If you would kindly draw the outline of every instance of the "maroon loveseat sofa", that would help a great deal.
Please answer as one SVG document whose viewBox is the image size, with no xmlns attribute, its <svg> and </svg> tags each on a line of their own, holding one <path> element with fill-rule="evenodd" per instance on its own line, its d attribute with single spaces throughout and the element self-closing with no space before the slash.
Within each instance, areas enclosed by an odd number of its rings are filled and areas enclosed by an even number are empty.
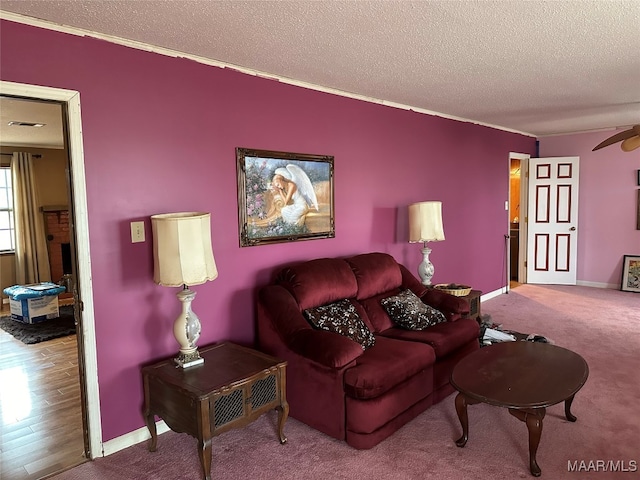
<svg viewBox="0 0 640 480">
<path fill-rule="evenodd" d="M 469 310 L 467 301 L 424 286 L 402 265 L 389 255 L 382 253 L 369 253 L 347 258 L 322 258 L 285 268 L 278 273 L 274 284 L 259 289 L 257 311 L 259 348 L 264 351 L 287 361 L 287 396 L 291 416 L 328 435 L 341 440 L 358 449 L 370 449 L 428 408 L 453 392 L 449 379 L 453 367 L 463 357 L 479 348 L 479 326 L 475 319 L 462 318 Z M 332 303 L 347 298 L 375 337 L 375 344 L 367 349 L 346 336 L 312 327 L 303 312 L 307 309 Z M 446 321 L 422 330 L 409 330 L 396 326 L 379 301 L 405 289 L 410 289 L 427 304 L 445 313 Z"/>
</svg>

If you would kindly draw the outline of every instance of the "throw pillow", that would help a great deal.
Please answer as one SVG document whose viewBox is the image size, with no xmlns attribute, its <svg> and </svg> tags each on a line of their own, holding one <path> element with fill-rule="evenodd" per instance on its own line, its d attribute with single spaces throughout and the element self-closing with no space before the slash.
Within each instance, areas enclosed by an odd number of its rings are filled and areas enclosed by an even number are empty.
<svg viewBox="0 0 640 480">
<path fill-rule="evenodd" d="M 307 319 L 314 327 L 343 335 L 362 345 L 363 350 L 369 348 L 375 344 L 375 337 L 361 318 L 352 303 L 347 298 L 333 303 L 304 310 L 304 314 Z"/>
<path fill-rule="evenodd" d="M 438 323 L 445 322 L 446 319 L 443 313 L 426 304 L 410 290 L 407 289 L 394 296 L 388 297 L 381 300 L 381 303 L 387 312 L 389 316 L 398 326 L 412 330 L 423 330 Z"/>
</svg>

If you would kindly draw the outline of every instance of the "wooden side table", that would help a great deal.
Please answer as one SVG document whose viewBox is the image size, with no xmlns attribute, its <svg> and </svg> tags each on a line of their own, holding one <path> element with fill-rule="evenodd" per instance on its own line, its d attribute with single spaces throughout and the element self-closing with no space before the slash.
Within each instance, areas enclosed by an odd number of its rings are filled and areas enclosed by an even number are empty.
<svg viewBox="0 0 640 480">
<path fill-rule="evenodd" d="M 481 316 L 481 299 L 482 291 L 476 290 L 472 290 L 468 295 L 460 297 L 466 300 L 469 304 L 470 308 L 470 313 L 463 318 L 474 318 L 479 321 Z"/>
<path fill-rule="evenodd" d="M 142 368 L 144 391 L 144 417 L 151 436 L 148 450 L 154 452 L 157 447 L 157 436 L 155 416 L 161 417 L 173 431 L 190 434 L 198 440 L 198 450 L 205 480 L 211 480 L 211 438 L 229 430 L 245 426 L 269 410 L 276 409 L 278 413 L 278 432 L 280 443 L 284 444 L 287 440 L 283 432 L 289 409 L 286 399 L 286 362 L 254 350 L 230 343 L 224 343 L 199 349 L 205 364 L 184 369 L 176 367 L 172 359 Z"/>
</svg>

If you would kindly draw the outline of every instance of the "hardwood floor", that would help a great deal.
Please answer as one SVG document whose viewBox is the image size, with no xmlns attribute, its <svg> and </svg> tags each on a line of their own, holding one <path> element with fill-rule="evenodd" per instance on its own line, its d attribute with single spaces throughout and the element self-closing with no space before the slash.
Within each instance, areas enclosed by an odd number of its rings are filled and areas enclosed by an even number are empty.
<svg viewBox="0 0 640 480">
<path fill-rule="evenodd" d="M 76 336 L 73 335 L 31 345 L 24 344 L 0 329 L 0 478 L 16 480 L 35 480 L 85 461 L 81 411 L 81 403 Z"/>
</svg>

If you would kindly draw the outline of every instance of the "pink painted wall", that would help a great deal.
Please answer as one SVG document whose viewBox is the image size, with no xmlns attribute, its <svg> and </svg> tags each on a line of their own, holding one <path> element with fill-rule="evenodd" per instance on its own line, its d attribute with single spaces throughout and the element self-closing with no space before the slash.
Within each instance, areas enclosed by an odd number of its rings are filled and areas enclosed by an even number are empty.
<svg viewBox="0 0 640 480">
<path fill-rule="evenodd" d="M 637 206 L 637 172 L 640 168 L 640 151 L 624 152 L 619 148 L 619 144 L 592 152 L 593 147 L 616 132 L 611 131 L 542 138 L 540 142 L 540 157 L 567 156 L 580 156 L 578 259 L 577 278 L 579 282 L 620 288 L 623 257 L 626 254 L 640 255 L 640 230 L 636 230 Z"/>
<path fill-rule="evenodd" d="M 371 251 L 388 252 L 414 269 L 421 260 L 420 246 L 407 243 L 406 205 L 417 201 L 442 199 L 446 241 L 432 245 L 437 282 L 465 282 L 486 292 L 504 287 L 504 240 L 508 219 L 503 205 L 508 196 L 508 151 L 534 153 L 535 141 L 529 137 L 326 94 L 200 64 L 10 22 L 1 21 L 1 76 L 3 80 L 78 90 L 81 96 L 102 420 L 104 441 L 142 427 L 140 365 L 175 353 L 176 347 L 170 327 L 179 310 L 174 289 L 156 286 L 152 280 L 152 242 L 130 244 L 129 221 L 144 220 L 151 239 L 150 214 L 195 210 L 212 212 L 212 240 L 219 273 L 218 280 L 194 287 L 198 294 L 194 306 L 204 324 L 200 345 L 223 340 L 251 343 L 254 339 L 254 298 L 257 287 L 268 283 L 279 266 L 318 257 L 344 256 Z M 336 238 L 240 249 L 238 241 L 235 147 L 244 147 L 335 155 L 335 194 Z"/>
</svg>

